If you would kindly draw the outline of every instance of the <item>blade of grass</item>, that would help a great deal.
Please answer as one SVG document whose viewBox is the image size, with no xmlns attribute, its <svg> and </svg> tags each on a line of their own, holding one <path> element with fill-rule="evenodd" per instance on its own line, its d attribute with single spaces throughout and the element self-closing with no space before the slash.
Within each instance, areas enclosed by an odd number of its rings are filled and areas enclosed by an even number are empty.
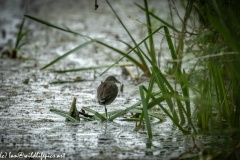
<svg viewBox="0 0 240 160">
<path fill-rule="evenodd" d="M 151 65 L 151 66 L 155 66 L 155 63 L 143 52 L 141 48 L 139 48 L 139 49 L 142 54 L 148 61 Z"/>
<path fill-rule="evenodd" d="M 108 48 L 109 48 L 125 57 L 135 64 L 144 71 L 145 67 L 144 69 L 144 66 L 135 59 L 127 54 L 126 54 L 120 50 L 111 46 L 110 46 L 107 44 L 98 40 L 95 40 L 95 42 L 96 42 Z M 110 68 L 118 63 L 120 60 L 118 61 L 111 66 Z M 135 49 L 137 48 L 132 48 L 130 51 L 130 52 Z"/>
<path fill-rule="evenodd" d="M 148 91 L 151 92 L 152 92 L 152 91 L 154 84 L 155 80 L 153 76 L 151 76 L 148 87 Z M 146 98 L 146 102 L 147 106 L 148 106 L 150 97 L 147 93 Z M 142 123 L 144 115 L 144 111 L 143 109 L 140 117 L 140 120 Z M 149 109 L 148 107 L 146 108 Z"/>
<path fill-rule="evenodd" d="M 67 112 L 53 108 L 51 108 L 50 111 L 63 117 L 64 117 L 73 122 L 79 122 L 79 121 L 67 114 L 69 113 Z"/>
<path fill-rule="evenodd" d="M 95 114 L 93 115 L 102 120 L 106 120 L 106 117 L 99 113 L 89 108 L 85 107 L 83 107 L 84 110 L 89 112 L 93 114 Z"/>
<path fill-rule="evenodd" d="M 144 45 L 148 53 L 150 53 L 150 51 L 148 46 L 146 42 L 145 40 Z"/>
<path fill-rule="evenodd" d="M 165 25 L 164 28 L 164 30 L 168 45 L 168 46 L 170 50 L 171 55 L 174 61 L 175 59 L 176 61 L 177 57 L 174 47 L 173 42 L 172 42 L 170 34 L 168 29 Z M 177 62 L 174 62 L 173 64 L 174 68 L 173 66 L 174 71 L 177 71 Z"/>
<path fill-rule="evenodd" d="M 124 24 L 120 18 L 115 11 L 111 5 L 108 0 L 106 0 L 107 3 L 111 9 L 114 13 L 120 23 L 127 33 L 136 47 L 137 44 L 136 42 Z M 146 63 L 139 50 L 138 50 L 138 46 L 136 49 L 139 51 L 136 53 L 138 53 L 137 55 L 139 58 L 144 68 L 144 72 L 147 72 L 149 70 Z"/>
<path fill-rule="evenodd" d="M 124 114 L 125 114 L 129 111 L 138 106 L 143 102 L 141 101 L 138 102 L 133 105 L 129 107 L 124 110 L 118 112 L 114 115 L 109 118 L 109 119 L 107 120 L 112 121 L 117 118 L 123 115 Z"/>
<path fill-rule="evenodd" d="M 102 66 L 90 67 L 82 68 L 78 68 L 66 70 L 53 70 L 53 72 L 60 73 L 73 72 L 84 71 L 89 70 L 93 70 L 103 68 L 107 68 L 110 66 L 108 65 L 104 65 Z M 130 63 L 125 63 L 127 64 L 117 64 L 113 67 L 131 66 L 135 66 L 134 65 Z"/>
<path fill-rule="evenodd" d="M 176 122 L 176 119 L 169 113 L 167 109 L 164 109 L 166 108 L 162 106 L 156 99 L 152 94 L 153 93 L 149 92 L 148 91 L 143 85 L 143 88 L 150 96 L 158 105 L 167 115 L 173 122 L 182 132 L 182 133 L 187 134 L 191 133 L 190 132 L 183 129 L 181 125 L 180 126 L 177 120 Z"/>
<path fill-rule="evenodd" d="M 22 35 L 21 33 L 20 37 L 18 37 L 18 41 L 16 45 L 16 48 L 14 49 L 19 49 L 24 45 L 23 42 L 20 46 L 19 44 L 23 37 L 29 33 L 31 31 L 29 30 L 25 31 Z"/>
<path fill-rule="evenodd" d="M 139 89 L 142 102 L 143 108 L 144 117 L 146 124 L 148 133 L 149 139 L 152 139 L 152 131 L 150 122 L 148 114 L 147 106 L 147 102 L 144 94 L 144 89 L 143 91 L 144 86 L 140 86 Z"/>
<path fill-rule="evenodd" d="M 222 112 L 221 107 L 222 109 L 221 104 L 221 99 L 220 94 L 218 89 L 219 87 L 218 76 L 215 72 L 214 70 L 215 69 L 211 70 L 213 77 L 213 79 L 215 83 L 214 85 L 215 87 L 217 99 L 217 103 L 216 107 L 217 105 L 218 116 L 217 114 L 219 124 L 220 126 L 221 129 L 223 124 L 222 119 L 223 119 Z"/>
<path fill-rule="evenodd" d="M 148 103 L 148 109 L 150 109 L 156 105 L 157 105 L 155 101 L 152 101 Z M 159 103 L 164 101 L 166 99 L 162 96 L 155 99 L 159 102 Z M 154 93 L 153 95 L 155 96 Z"/>
<path fill-rule="evenodd" d="M 94 42 L 92 41 L 88 41 L 84 43 L 73 49 L 61 56 L 54 60 L 48 64 L 41 68 L 41 70 L 43 70 L 57 62 L 62 59 L 66 57 L 72 53 L 73 53 L 82 48 Z"/>
<path fill-rule="evenodd" d="M 183 124 L 185 123 L 185 118 L 183 114 L 184 107 L 183 106 L 180 100 L 178 99 L 176 99 L 177 104 L 178 108 L 178 112 L 180 117 L 180 121 L 181 119 L 180 123 Z M 177 93 L 176 92 L 176 94 L 177 94 Z"/>
<path fill-rule="evenodd" d="M 25 18 L 23 18 L 22 23 L 21 23 L 17 37 L 15 47 L 15 49 L 17 49 L 20 41 L 22 37 L 22 30 L 25 22 Z M 26 33 L 26 32 L 25 31 L 25 33 Z"/>
<path fill-rule="evenodd" d="M 171 93 L 169 92 L 168 91 L 165 85 L 164 86 L 164 82 L 161 77 L 160 72 L 161 72 L 157 67 L 153 67 L 151 68 L 153 73 L 153 74 L 155 77 L 156 82 L 160 90 L 161 90 L 162 94 L 166 101 L 173 115 L 174 118 L 178 123 L 179 119 L 174 108 L 171 98 Z"/>
<path fill-rule="evenodd" d="M 27 41 L 22 43 L 18 46 L 17 50 L 20 50 L 22 46 L 23 46 L 29 43 L 29 41 Z"/>
<path fill-rule="evenodd" d="M 148 9 L 148 4 L 147 0 L 144 0 L 145 11 L 145 15 L 147 23 L 148 29 L 148 35 L 151 35 L 152 31 L 152 29 L 150 17 L 148 13 L 149 12 Z M 156 57 L 154 45 L 153 36 L 150 36 L 149 39 L 150 52 L 148 52 L 151 57 L 151 59 L 155 65 L 156 63 Z"/>
<path fill-rule="evenodd" d="M 112 67 L 120 61 L 135 49 L 150 37 L 150 35 L 149 35 L 145 38 L 139 43 L 129 51 L 122 57 L 117 61 L 114 63 L 108 68 L 103 72 L 100 74 L 100 76 L 104 74 Z M 153 35 L 157 32 L 162 28 L 164 27 L 162 26 L 161 26 L 155 30 L 152 34 Z"/>
<path fill-rule="evenodd" d="M 221 74 L 220 68 L 218 67 L 217 66 L 215 70 L 217 79 L 218 83 L 217 81 L 220 96 L 223 103 L 224 107 L 223 111 L 225 111 L 226 119 L 227 117 L 229 127 L 233 127 L 230 125 L 232 125 L 231 120 L 231 116 L 229 103 L 227 97 L 227 95 L 225 87 Z"/>
<path fill-rule="evenodd" d="M 88 38 L 88 39 L 92 40 L 93 39 L 89 37 L 78 33 L 70 30 L 69 29 L 65 29 L 58 26 L 50 23 L 46 21 L 33 17 L 29 15 L 23 15 L 26 17 L 33 20 L 45 25 L 46 25 L 59 30 L 70 33 L 84 37 Z"/>
<path fill-rule="evenodd" d="M 135 105 L 129 107 L 124 110 L 117 111 L 115 115 L 109 118 L 110 122 L 111 121 L 123 115 L 124 114 L 128 113 L 129 111 L 138 106 L 143 102 L 141 101 L 138 102 L 134 104 Z M 156 105 L 158 104 L 154 101 L 150 101 L 152 102 L 148 103 L 147 108 L 150 109 Z M 163 97 L 159 97 L 155 99 L 159 102 L 159 103 L 165 100 Z M 155 93 L 152 93 L 154 96 L 159 95 L 159 92 Z"/>
<path fill-rule="evenodd" d="M 158 114 L 148 111 L 148 115 L 156 118 L 160 120 L 161 121 L 166 121 L 166 119 Z M 142 113 L 142 110 L 138 109 L 133 109 L 128 112 L 130 113 Z M 139 120 L 138 118 L 137 120 Z"/>
<path fill-rule="evenodd" d="M 93 114 L 94 114 L 94 116 L 102 120 L 102 121 L 107 120 L 106 117 L 99 113 L 98 112 L 86 107 L 83 107 L 84 110 L 89 112 Z"/>
<path fill-rule="evenodd" d="M 175 70 L 177 74 L 175 75 L 178 77 L 176 77 L 180 84 L 182 91 L 184 99 L 185 98 L 189 98 L 189 90 L 186 84 L 187 81 L 185 77 L 186 77 L 186 75 L 185 70 L 183 74 L 182 73 L 180 69 L 181 67 L 181 65 L 176 62 L 174 62 L 174 68 L 173 66 L 174 72 Z M 164 27 L 164 30 L 166 37 L 169 49 L 170 49 L 171 55 L 173 60 L 177 60 L 177 55 L 175 50 L 174 47 L 169 31 L 167 27 Z M 186 109 L 188 118 L 188 120 L 190 116 L 191 118 L 191 113 L 190 102 L 189 100 L 185 100 Z"/>
<path fill-rule="evenodd" d="M 85 117 L 81 115 L 78 116 L 81 118 L 89 121 L 93 121 L 95 120 L 87 117 Z"/>
<path fill-rule="evenodd" d="M 128 43 L 122 40 L 119 40 L 119 42 L 121 42 L 127 46 L 128 48 L 132 49 L 133 47 Z M 137 54 L 139 53 L 134 49 L 133 52 L 135 52 Z"/>
<path fill-rule="evenodd" d="M 134 3 L 135 5 L 139 7 L 139 8 L 143 10 L 153 17 L 161 22 L 165 25 L 173 30 L 174 31 L 179 32 L 181 31 L 179 31 L 173 26 L 168 23 L 157 16 L 152 13 L 153 12 L 146 11 L 146 9 L 139 5 L 140 4 Z"/>
</svg>

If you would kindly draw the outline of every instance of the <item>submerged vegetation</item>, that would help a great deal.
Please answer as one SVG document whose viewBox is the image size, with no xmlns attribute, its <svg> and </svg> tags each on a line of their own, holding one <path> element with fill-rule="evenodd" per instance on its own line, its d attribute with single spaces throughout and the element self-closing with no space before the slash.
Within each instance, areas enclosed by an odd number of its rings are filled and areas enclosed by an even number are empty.
<svg viewBox="0 0 240 160">
<path fill-rule="evenodd" d="M 18 52 L 19 54 L 21 50 L 21 46 L 22 47 L 28 43 L 28 42 L 23 40 L 23 38 L 31 31 L 29 30 L 23 31 L 25 21 L 25 17 L 24 17 L 20 25 L 17 36 L 15 41 L 15 45 L 11 44 L 13 43 L 11 41 L 9 45 L 9 50 L 3 52 L 1 56 L 2 57 L 6 56 L 10 58 L 13 58 L 14 59 L 19 57 Z"/>
<path fill-rule="evenodd" d="M 240 99 L 238 98 L 240 94 L 240 29 L 239 11 L 240 5 L 237 0 L 227 1 L 222 0 L 218 1 L 197 1 L 190 0 L 181 2 L 185 9 L 185 13 L 183 18 L 180 17 L 173 0 L 169 2 L 169 8 L 171 16 L 175 12 L 179 17 L 181 24 L 180 30 L 171 18 L 172 23 L 166 22 L 148 8 L 147 0 L 143 0 L 144 7 L 138 4 L 135 5 L 140 8 L 146 17 L 146 25 L 147 36 L 137 43 L 125 25 L 108 0 L 106 1 L 121 25 L 126 31 L 132 42 L 122 42 L 130 48 L 129 52 L 125 52 L 111 46 L 101 40 L 92 38 L 36 18 L 28 15 L 24 15 L 31 19 L 54 28 L 73 34 L 84 37 L 89 40 L 46 65 L 42 69 L 46 68 L 69 55 L 82 48 L 93 43 L 97 43 L 110 49 L 123 56 L 103 73 L 104 74 L 110 68 L 115 65 L 125 57 L 136 65 L 142 71 L 143 75 L 150 78 L 148 87 L 141 85 L 139 89 L 141 100 L 134 105 L 126 108 L 125 110 L 120 110 L 110 113 L 110 121 L 128 112 L 136 114 L 138 121 L 145 122 L 149 138 L 153 137 L 149 115 L 161 120 L 163 119 L 159 116 L 148 111 L 154 106 L 158 106 L 184 134 L 192 133 L 197 134 L 197 126 L 204 130 L 213 130 L 217 128 L 227 128 L 231 129 L 240 128 Z M 161 31 L 164 33 L 171 57 L 170 65 L 166 73 L 162 73 L 162 69 L 158 64 L 159 57 L 155 48 L 157 45 L 153 38 L 158 36 L 155 34 Z M 93 113 L 95 116 L 91 118 L 84 118 L 90 120 L 97 119 L 106 120 L 106 117 L 86 107 L 86 111 Z M 152 19 L 159 21 L 162 25 L 158 26 L 152 24 Z M 194 66 L 188 65 L 190 61 L 194 61 Z M 155 87 L 159 88 L 157 92 L 152 92 Z M 142 108 L 135 110 L 142 103 Z M 168 105 L 161 105 L 164 101 Z M 192 54 L 194 58 L 187 56 Z M 59 111 L 52 110 L 54 113 Z M 135 55 L 130 54 L 132 51 Z"/>
</svg>

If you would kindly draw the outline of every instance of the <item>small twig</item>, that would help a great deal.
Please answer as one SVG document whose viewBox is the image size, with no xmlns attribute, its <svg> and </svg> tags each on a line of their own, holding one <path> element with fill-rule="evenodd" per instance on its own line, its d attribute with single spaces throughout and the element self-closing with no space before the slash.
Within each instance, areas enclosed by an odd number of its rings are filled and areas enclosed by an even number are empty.
<svg viewBox="0 0 240 160">
<path fill-rule="evenodd" d="M 99 6 L 97 3 L 97 0 L 95 0 L 95 9 L 96 11 Z"/>
<path fill-rule="evenodd" d="M 131 16 L 127 16 L 131 19 L 134 20 L 142 25 L 143 25 L 153 30 L 153 28 L 149 26 L 149 25 L 145 23 L 140 21 L 139 19 L 133 18 Z M 173 38 L 177 38 L 178 37 L 177 34 L 172 33 L 169 35 Z M 160 31 L 156 32 L 164 36 L 165 36 L 165 34 L 162 30 L 162 32 Z"/>
<path fill-rule="evenodd" d="M 175 11 L 177 15 L 181 21 L 183 23 L 184 23 L 183 20 L 180 15 L 177 9 L 176 10 L 175 2 L 172 0 L 172 3 L 169 1 L 170 4 Z"/>
<path fill-rule="evenodd" d="M 186 11 L 184 18 L 184 20 L 182 19 L 175 5 L 175 4 L 174 0 L 172 0 L 172 4 L 171 2 L 169 2 L 172 7 L 175 11 L 177 15 L 182 23 L 182 24 L 186 25 L 184 24 L 186 19 L 185 17 L 189 15 L 186 15 L 191 13 L 186 13 L 189 11 L 187 10 L 189 6 L 189 3 L 187 4 Z M 189 28 L 193 29 L 190 25 L 186 24 Z M 186 31 L 186 26 L 185 29 Z"/>
</svg>

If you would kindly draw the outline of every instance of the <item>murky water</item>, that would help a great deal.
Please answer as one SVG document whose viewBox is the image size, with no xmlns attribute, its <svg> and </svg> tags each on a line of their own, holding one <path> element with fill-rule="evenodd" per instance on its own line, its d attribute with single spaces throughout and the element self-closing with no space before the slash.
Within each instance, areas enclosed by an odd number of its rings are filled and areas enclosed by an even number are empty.
<svg viewBox="0 0 240 160">
<path fill-rule="evenodd" d="M 20 159 L 23 155 L 34 158 L 50 159 L 171 159 L 191 150 L 193 143 L 191 136 L 186 136 L 176 129 L 168 119 L 164 123 L 157 122 L 152 124 L 154 137 L 152 141 L 148 140 L 146 130 L 134 131 L 135 122 L 127 122 L 117 119 L 113 122 L 86 121 L 82 120 L 78 123 L 65 122 L 64 118 L 54 114 L 48 110 L 52 107 L 68 112 L 73 97 L 76 97 L 78 111 L 83 107 L 89 107 L 99 112 L 104 112 L 104 108 L 97 103 L 96 96 L 96 88 L 107 75 L 115 75 L 124 85 L 124 92 L 119 94 L 115 101 L 108 108 L 108 112 L 117 109 L 123 109 L 130 106 L 140 100 L 136 83 L 129 78 L 125 79 L 121 72 L 121 68 L 114 68 L 110 70 L 103 76 L 99 77 L 103 69 L 73 73 L 59 74 L 46 70 L 40 72 L 40 68 L 52 60 L 86 41 L 84 39 L 52 29 L 27 19 L 25 27 L 31 30 L 27 37 L 29 43 L 21 49 L 21 56 L 30 58 L 29 60 L 9 59 L 0 59 L 0 130 L 1 134 L 0 151 L 0 158 L 7 158 Z M 18 30 L 17 27 L 21 22 L 23 14 L 31 15 L 57 24 L 64 27 L 68 26 L 73 30 L 95 38 L 102 37 L 112 45 L 126 50 L 126 47 L 115 40 L 116 35 L 123 40 L 129 40 L 127 35 L 105 2 L 99 1 L 99 7 L 97 11 L 94 10 L 94 1 L 17 1 L 9 0 L 1 3 L 1 31 L 6 30 L 6 36 L 2 36 L 0 43 L 2 51 L 8 49 L 8 40 L 14 40 Z M 100 46 L 93 44 L 73 54 L 51 67 L 53 69 L 66 69 L 111 64 L 121 57 Z M 141 35 L 135 28 L 142 27 L 135 19 L 144 21 L 144 14 L 136 8 L 132 1 L 120 1 L 112 4 L 124 21 L 139 40 Z M 198 135 L 205 147 L 210 146 L 214 149 L 230 144 L 230 136 L 220 135 L 214 136 Z M 51 84 L 51 82 L 60 80 L 73 81 L 78 77 L 82 77 L 83 81 L 75 83 Z M 161 12 L 167 12 L 167 2 L 161 2 Z M 191 152 L 192 158 L 198 159 L 199 150 Z M 149 7 L 156 5 L 157 1 L 150 1 Z M 135 67 L 129 67 L 135 73 Z M 147 85 L 147 81 L 140 83 Z"/>
</svg>

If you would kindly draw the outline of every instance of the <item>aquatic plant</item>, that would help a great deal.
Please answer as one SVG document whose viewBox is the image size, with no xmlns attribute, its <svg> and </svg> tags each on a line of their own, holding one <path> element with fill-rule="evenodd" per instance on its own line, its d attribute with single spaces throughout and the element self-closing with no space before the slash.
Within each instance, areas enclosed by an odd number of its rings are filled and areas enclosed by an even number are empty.
<svg viewBox="0 0 240 160">
<path fill-rule="evenodd" d="M 2 56 L 6 55 L 5 54 L 9 57 L 14 59 L 17 58 L 17 53 L 19 53 L 21 49 L 21 47 L 27 44 L 28 43 L 27 41 L 23 41 L 23 38 L 31 31 L 29 30 L 23 31 L 25 21 L 25 17 L 24 17 L 20 25 L 17 36 L 16 37 L 15 45 L 13 47 L 11 42 L 9 45 L 10 45 L 9 50 L 10 51 L 5 51 Z"/>
<path fill-rule="evenodd" d="M 222 127 L 225 120 L 230 128 L 240 125 L 240 112 L 239 107 L 240 101 L 238 97 L 240 90 L 240 77 L 238 73 L 240 69 L 239 46 L 240 37 L 238 33 L 240 24 L 239 20 L 236 16 L 239 11 L 231 4 L 225 15 L 222 14 L 224 9 L 222 4 L 227 2 L 221 1 L 218 5 L 215 1 L 211 2 L 197 2 L 189 0 L 184 2 L 185 10 L 184 18 L 179 17 L 182 23 L 181 30 L 175 29 L 174 23 L 170 24 L 160 18 L 148 9 L 148 5 L 147 0 L 143 0 L 144 6 L 136 4 L 145 14 L 146 18 L 146 24 L 148 35 L 137 43 L 119 16 L 111 5 L 108 0 L 106 0 L 121 25 L 125 29 L 133 44 L 133 46 L 126 42 L 121 41 L 131 49 L 127 53 L 111 46 L 101 40 L 92 38 L 36 18 L 25 14 L 25 16 L 48 26 L 79 36 L 85 37 L 87 41 L 46 65 L 42 69 L 46 68 L 78 50 L 93 43 L 97 43 L 110 49 L 123 56 L 101 74 L 106 73 L 110 68 L 114 66 L 124 58 L 128 59 L 143 71 L 145 76 L 151 77 L 148 87 L 140 85 L 139 89 L 141 101 L 132 106 L 128 107 L 124 110 L 120 110 L 113 112 L 110 116 L 109 120 L 113 120 L 122 115 L 133 110 L 137 105 L 142 104 L 142 109 L 136 114 L 141 122 L 144 120 L 147 126 L 149 138 L 152 138 L 152 131 L 149 116 L 151 115 L 149 110 L 154 106 L 157 106 L 166 113 L 166 114 L 180 130 L 184 133 L 196 132 L 197 125 L 204 129 Z M 170 61 L 171 65 L 166 73 L 173 79 L 166 78 L 157 63 L 157 58 L 153 36 L 161 30 L 163 30 L 172 60 Z M 187 63 L 182 60 L 189 53 L 194 54 L 194 65 L 184 68 L 182 64 Z M 164 25 L 156 27 L 158 29 L 153 29 L 152 24 L 152 17 Z M 94 114 L 96 118 L 104 120 L 104 116 L 94 111 L 87 109 L 90 112 Z M 152 90 L 155 84 L 159 90 L 155 95 Z M 171 5 L 175 6 L 173 1 L 169 8 L 172 15 Z M 164 100 L 168 105 L 161 105 Z M 188 129 L 182 126 L 187 123 Z M 129 53 L 135 53 L 136 58 Z M 229 24 L 235 24 L 234 27 Z M 199 26 L 195 25 L 200 22 Z M 177 12 L 176 8 L 173 9 Z"/>
</svg>

